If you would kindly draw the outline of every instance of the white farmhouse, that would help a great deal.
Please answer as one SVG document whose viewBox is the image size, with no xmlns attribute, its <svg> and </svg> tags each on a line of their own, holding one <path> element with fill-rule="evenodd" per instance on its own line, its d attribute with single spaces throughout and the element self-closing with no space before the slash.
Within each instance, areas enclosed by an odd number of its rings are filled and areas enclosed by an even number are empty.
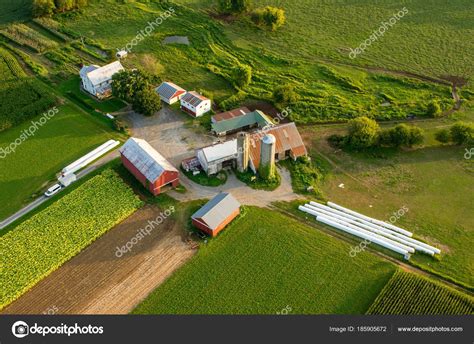
<svg viewBox="0 0 474 344">
<path fill-rule="evenodd" d="M 80 75 L 82 82 L 82 86 L 84 90 L 98 98 L 103 98 L 109 96 L 111 93 L 111 88 L 112 76 L 116 73 L 120 71 L 124 70 L 124 68 L 119 61 L 116 61 L 107 65 L 100 67 L 96 65 L 83 66 L 80 71 Z"/>
<path fill-rule="evenodd" d="M 194 117 L 199 117 L 203 115 L 211 110 L 211 100 L 205 97 L 194 91 L 190 91 L 185 94 L 181 99 L 181 109 Z"/>
</svg>

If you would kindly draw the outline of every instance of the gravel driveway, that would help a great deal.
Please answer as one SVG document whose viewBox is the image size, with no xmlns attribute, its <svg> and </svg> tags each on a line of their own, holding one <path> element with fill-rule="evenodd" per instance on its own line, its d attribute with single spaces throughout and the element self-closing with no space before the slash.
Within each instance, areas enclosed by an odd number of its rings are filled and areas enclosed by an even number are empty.
<svg viewBox="0 0 474 344">
<path fill-rule="evenodd" d="M 177 114 L 166 105 L 155 116 L 147 117 L 132 112 L 126 116 L 134 137 L 144 139 L 178 168 L 183 159 L 191 157 L 195 154 L 195 149 L 211 144 L 216 138 L 191 128 L 182 114 Z M 302 197 L 292 192 L 290 173 L 285 169 L 279 169 L 281 177 L 281 186 L 273 191 L 254 190 L 237 179 L 233 173 L 229 174 L 226 184 L 218 187 L 207 187 L 199 185 L 189 180 L 184 174 L 180 173 L 180 182 L 186 187 L 187 192 L 183 194 L 173 191 L 169 191 L 169 195 L 180 201 L 211 198 L 221 191 L 230 192 L 243 204 L 265 207 L 275 201 L 291 201 Z"/>
</svg>

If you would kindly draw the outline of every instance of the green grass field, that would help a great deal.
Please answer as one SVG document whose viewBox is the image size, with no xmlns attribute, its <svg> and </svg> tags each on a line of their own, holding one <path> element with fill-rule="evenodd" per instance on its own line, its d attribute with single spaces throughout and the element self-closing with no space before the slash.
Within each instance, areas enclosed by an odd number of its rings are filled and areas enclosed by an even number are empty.
<svg viewBox="0 0 474 344">
<path fill-rule="evenodd" d="M 246 99 L 254 98 L 271 101 L 271 93 L 276 86 L 285 83 L 294 84 L 301 97 L 300 101 L 292 106 L 292 118 L 301 123 L 309 123 L 350 118 L 365 113 L 381 119 L 404 118 L 409 114 L 425 117 L 428 101 L 438 99 L 446 110 L 453 107 L 449 87 L 407 78 L 381 74 L 321 59 L 307 59 L 301 46 L 314 47 L 301 38 L 301 32 L 286 32 L 292 28 L 291 23 L 280 32 L 270 34 L 256 28 L 244 19 L 231 24 L 224 24 L 214 19 L 206 12 L 207 6 L 196 2 L 184 1 L 186 6 L 174 4 L 176 15 L 167 19 L 145 40 L 133 47 L 133 51 L 125 62 L 128 67 L 141 67 L 160 75 L 165 79 L 170 79 L 188 89 L 202 90 L 211 95 L 223 108 L 236 106 Z M 110 1 L 92 1 L 87 15 L 77 14 L 57 17 L 68 29 L 94 39 L 109 49 L 115 50 L 124 46 L 134 38 L 138 30 L 144 29 L 149 21 L 158 17 L 167 6 L 154 3 L 130 3 L 113 5 Z M 232 70 L 236 63 L 248 64 L 253 70 L 253 83 L 239 91 L 234 86 L 235 79 Z M 188 36 L 191 42 L 190 46 L 162 44 L 164 38 L 172 35 Z M 315 30 L 304 29 L 308 39 L 316 41 L 320 34 L 313 36 Z M 301 28 L 315 25 L 307 25 L 299 18 Z M 306 16 L 306 22 L 314 22 L 313 17 Z M 383 12 L 393 11 L 389 5 Z M 300 52 L 303 58 L 294 58 Z M 285 43 L 276 44 L 280 39 Z M 301 10 L 306 14 L 312 12 Z"/>
<path fill-rule="evenodd" d="M 474 313 L 474 298 L 450 288 L 428 279 L 412 273 L 404 272 L 400 270 L 396 272 L 384 288 L 375 301 L 368 310 L 367 314 L 386 314 L 409 315 L 459 315 L 463 314 L 470 315 Z"/>
<path fill-rule="evenodd" d="M 352 259 L 349 255 L 350 245 L 313 229 L 273 211 L 256 208 L 246 208 L 244 215 L 233 223 L 219 236 L 200 248 L 195 257 L 157 289 L 134 310 L 136 314 L 276 314 L 289 306 L 293 314 L 329 313 L 364 314 L 395 271 L 395 266 L 368 253 L 363 253 Z"/>
<path fill-rule="evenodd" d="M 112 130 L 97 119 L 70 104 L 59 106 L 59 113 L 37 130 L 35 135 L 29 138 L 17 147 L 16 151 L 6 156 L 0 163 L 0 210 L 0 219 L 4 218 L 17 210 L 34 196 L 43 191 L 48 181 L 52 180 L 59 171 L 68 164 L 106 141 L 117 136 Z M 0 133 L 0 147 L 5 148 L 17 139 L 25 129 L 29 128 L 32 124 L 28 122 Z M 37 116 L 33 121 L 38 120 Z"/>
<path fill-rule="evenodd" d="M 416 124 L 425 129 L 427 138 L 425 146 L 417 149 L 397 151 L 387 149 L 370 153 L 349 153 L 329 147 L 326 140 L 328 136 L 334 133 L 343 133 L 345 126 L 323 126 L 304 129 L 304 135 L 312 140 L 312 150 L 324 160 L 329 159 L 331 163 L 326 177 L 320 187 L 325 196 L 329 200 L 373 217 L 388 220 L 393 213 L 405 206 L 410 210 L 397 220 L 397 224 L 412 231 L 418 238 L 438 246 L 443 252 L 439 260 L 417 253 L 410 261 L 428 271 L 432 271 L 474 288 L 474 253 L 471 248 L 474 237 L 472 226 L 474 222 L 474 205 L 472 201 L 472 185 L 474 185 L 474 160 L 464 158 L 465 148 L 457 146 L 442 146 L 434 140 L 434 133 L 441 128 L 452 126 L 453 120 L 446 119 L 432 122 L 420 122 Z M 472 121 L 474 111 L 460 114 L 462 119 Z"/>
<path fill-rule="evenodd" d="M 0 238 L 0 250 L 2 254 L 2 264 L 0 272 L 0 280 L 2 287 L 0 294 L 0 309 L 13 301 L 30 288 L 75 255 L 108 230 L 132 214 L 142 203 L 129 187 L 125 185 L 115 172 L 108 170 L 91 179 L 69 194 L 34 216 Z"/>
</svg>

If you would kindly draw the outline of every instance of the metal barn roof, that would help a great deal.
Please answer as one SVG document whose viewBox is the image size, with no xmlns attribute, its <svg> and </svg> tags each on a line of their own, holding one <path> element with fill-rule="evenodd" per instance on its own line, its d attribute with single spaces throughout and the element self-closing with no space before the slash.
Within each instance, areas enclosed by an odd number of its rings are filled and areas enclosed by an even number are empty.
<svg viewBox="0 0 474 344">
<path fill-rule="evenodd" d="M 220 121 L 232 119 L 232 118 L 244 115 L 250 112 L 252 112 L 246 107 L 241 107 L 236 109 L 235 109 L 217 114 L 211 117 L 213 123 L 219 122 Z"/>
<path fill-rule="evenodd" d="M 273 124 L 272 120 L 262 112 L 257 110 L 227 120 L 223 120 L 216 123 L 211 123 L 212 130 L 217 134 L 233 131 L 250 126 L 258 125 L 261 128 L 268 126 L 272 126 Z"/>
<path fill-rule="evenodd" d="M 94 86 L 99 85 L 104 82 L 110 80 L 114 74 L 120 71 L 124 70 L 124 68 L 119 61 L 116 61 L 101 67 L 96 68 L 91 71 L 87 72 L 86 74 L 89 79 Z M 88 68 L 91 66 L 83 67 L 84 68 Z M 82 73 L 82 68 L 81 71 Z"/>
<path fill-rule="evenodd" d="M 201 149 L 208 163 L 225 158 L 230 156 L 237 155 L 237 140 L 236 139 L 205 147 Z"/>
<path fill-rule="evenodd" d="M 167 99 L 170 99 L 178 95 L 186 92 L 186 90 L 171 82 L 163 82 L 161 85 L 156 88 L 156 92 L 158 93 L 163 97 Z"/>
<path fill-rule="evenodd" d="M 120 148 L 120 152 L 148 179 L 151 183 L 155 182 L 165 171 L 169 171 L 178 172 L 176 168 L 170 163 L 147 142 L 144 140 L 132 137 Z"/>
<path fill-rule="evenodd" d="M 222 192 L 217 195 L 196 212 L 192 215 L 192 219 L 199 219 L 203 221 L 211 230 L 214 230 L 224 221 L 238 209 L 240 208 L 240 204 L 230 193 L 226 193 Z"/>
<path fill-rule="evenodd" d="M 280 125 L 271 128 L 263 133 L 258 131 L 250 135 L 250 157 L 255 168 L 258 168 L 260 161 L 260 151 L 261 139 L 267 134 L 271 134 L 276 138 L 275 152 L 278 154 L 283 154 L 289 150 L 296 157 L 307 155 L 307 150 L 294 122 Z"/>
</svg>

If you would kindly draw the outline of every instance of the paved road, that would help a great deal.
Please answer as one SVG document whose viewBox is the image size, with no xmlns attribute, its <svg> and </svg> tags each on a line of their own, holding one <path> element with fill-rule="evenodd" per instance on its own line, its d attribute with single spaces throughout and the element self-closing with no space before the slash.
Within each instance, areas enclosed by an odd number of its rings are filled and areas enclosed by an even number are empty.
<svg viewBox="0 0 474 344">
<path fill-rule="evenodd" d="M 0 231 L 6 227 L 12 223 L 35 209 L 50 198 L 43 195 L 36 199 L 31 203 L 26 206 L 0 223 Z M 94 162 L 90 165 L 76 174 L 78 180 L 79 179 L 85 176 L 103 165 L 119 156 L 118 150 L 115 150 L 103 157 Z M 58 192 L 61 193 L 62 191 Z"/>
</svg>

